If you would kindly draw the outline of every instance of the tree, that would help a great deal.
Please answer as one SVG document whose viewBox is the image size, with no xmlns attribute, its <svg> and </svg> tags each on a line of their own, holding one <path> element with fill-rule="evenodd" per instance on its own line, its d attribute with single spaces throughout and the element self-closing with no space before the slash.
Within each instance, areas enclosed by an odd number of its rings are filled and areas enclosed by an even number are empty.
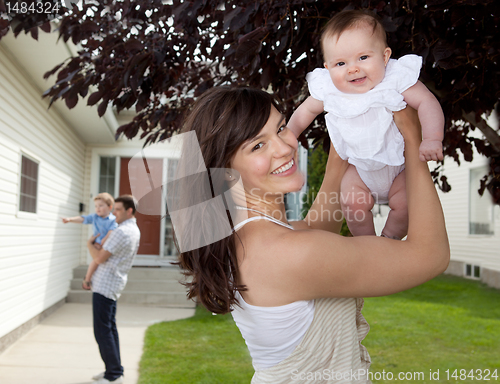
<svg viewBox="0 0 500 384">
<path fill-rule="evenodd" d="M 70 109 L 94 87 L 87 100 L 88 105 L 98 104 L 98 112 L 101 117 L 111 104 L 119 112 L 124 109 L 135 108 L 137 115 L 132 122 L 119 128 L 118 135 L 147 137 L 147 143 L 168 138 L 181 127 L 183 117 L 194 98 L 209 88 L 223 84 L 237 84 L 263 88 L 274 92 L 285 107 L 288 115 L 307 97 L 305 74 L 322 64 L 319 40 L 322 26 L 335 13 L 345 9 L 368 8 L 377 13 L 389 34 L 388 40 L 395 57 L 410 53 L 420 54 L 424 61 L 420 79 L 438 96 L 446 116 L 445 154 L 459 163 L 459 152 L 467 162 L 472 160 L 473 148 L 491 159 L 489 173 L 482 181 L 481 194 L 487 187 L 496 203 L 500 203 L 500 136 L 483 118 L 492 112 L 500 97 L 500 73 L 498 63 L 500 59 L 500 15 L 495 0 L 337 0 L 173 0 L 168 3 L 161 0 L 142 2 L 126 0 L 85 0 L 80 8 L 63 9 L 58 32 L 64 41 L 70 40 L 81 47 L 78 54 L 47 73 L 46 77 L 58 74 L 55 83 L 44 95 L 52 100 L 64 99 Z M 24 30 L 37 39 L 39 28 L 46 32 L 50 30 L 46 15 L 13 13 L 0 20 L 0 36 L 4 36 L 12 25 L 17 35 Z M 320 117 L 317 122 L 321 129 L 309 130 L 300 138 L 307 148 L 307 138 L 312 138 L 316 144 L 326 135 L 324 119 Z M 439 166 L 433 174 L 436 183 L 446 192 L 450 188 Z M 478 128 L 486 138 L 481 140 L 470 134 Z M 5 0 L 0 0 L 0 11 L 6 13 Z"/>
</svg>

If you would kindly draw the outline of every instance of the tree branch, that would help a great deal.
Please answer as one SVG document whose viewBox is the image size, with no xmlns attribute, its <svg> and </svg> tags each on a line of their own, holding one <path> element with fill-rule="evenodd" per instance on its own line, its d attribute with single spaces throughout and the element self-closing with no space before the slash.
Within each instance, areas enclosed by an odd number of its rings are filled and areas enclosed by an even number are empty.
<svg viewBox="0 0 500 384">
<path fill-rule="evenodd" d="M 476 113 L 474 112 L 464 113 L 466 112 L 462 111 L 462 115 L 465 120 L 481 131 L 487 140 L 490 144 L 495 150 L 495 151 L 500 153 L 500 137 L 496 131 L 491 127 L 487 124 L 485 120 L 480 118 L 479 122 L 476 118 Z"/>
</svg>

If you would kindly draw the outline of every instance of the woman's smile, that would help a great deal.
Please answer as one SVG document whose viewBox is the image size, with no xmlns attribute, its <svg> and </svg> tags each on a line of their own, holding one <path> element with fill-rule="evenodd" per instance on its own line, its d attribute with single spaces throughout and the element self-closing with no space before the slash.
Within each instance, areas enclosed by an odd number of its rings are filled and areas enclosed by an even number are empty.
<svg viewBox="0 0 500 384">
<path fill-rule="evenodd" d="M 286 176 L 290 175 L 296 171 L 297 169 L 296 163 L 293 157 L 290 161 L 276 169 L 271 174 L 279 176 Z"/>
</svg>

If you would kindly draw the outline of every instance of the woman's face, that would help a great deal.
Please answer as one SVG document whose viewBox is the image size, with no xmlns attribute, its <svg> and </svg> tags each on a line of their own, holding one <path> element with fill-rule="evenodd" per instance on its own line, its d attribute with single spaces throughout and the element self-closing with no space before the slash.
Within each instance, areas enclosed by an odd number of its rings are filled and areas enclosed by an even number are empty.
<svg viewBox="0 0 500 384">
<path fill-rule="evenodd" d="M 272 107 L 269 119 L 258 135 L 242 144 L 238 149 L 231 162 L 231 167 L 240 173 L 246 193 L 258 199 L 264 198 L 269 195 L 281 194 L 300 190 L 304 183 L 304 178 L 297 166 L 297 154 L 298 142 L 294 135 L 286 126 L 284 116 Z"/>
</svg>

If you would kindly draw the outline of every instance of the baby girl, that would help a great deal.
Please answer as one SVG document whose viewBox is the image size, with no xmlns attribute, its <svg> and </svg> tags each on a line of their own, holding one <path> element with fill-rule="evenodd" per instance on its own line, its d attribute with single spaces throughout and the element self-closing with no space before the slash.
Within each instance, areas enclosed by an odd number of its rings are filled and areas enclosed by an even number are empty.
<svg viewBox="0 0 500 384">
<path fill-rule="evenodd" d="M 287 126 L 298 136 L 323 111 L 329 112 L 325 117 L 330 138 L 338 154 L 350 164 L 341 183 L 342 208 L 349 228 L 354 236 L 375 234 L 371 210 L 375 202 L 382 204 L 388 203 L 391 210 L 381 235 L 399 240 L 406 235 L 408 224 L 404 163 L 404 141 L 393 120 L 393 112 L 403 109 L 408 105 L 418 110 L 418 115 L 421 122 L 423 139 L 420 148 L 420 160 L 443 160 L 442 145 L 444 126 L 444 116 L 439 103 L 430 91 L 418 79 L 423 58 L 415 55 L 406 55 L 398 60 L 390 59 L 391 49 L 387 46 L 385 29 L 375 17 L 364 11 L 345 11 L 337 14 L 327 23 L 321 38 L 321 44 L 325 68 L 317 68 L 306 77 L 311 95 L 295 110 Z"/>
</svg>

